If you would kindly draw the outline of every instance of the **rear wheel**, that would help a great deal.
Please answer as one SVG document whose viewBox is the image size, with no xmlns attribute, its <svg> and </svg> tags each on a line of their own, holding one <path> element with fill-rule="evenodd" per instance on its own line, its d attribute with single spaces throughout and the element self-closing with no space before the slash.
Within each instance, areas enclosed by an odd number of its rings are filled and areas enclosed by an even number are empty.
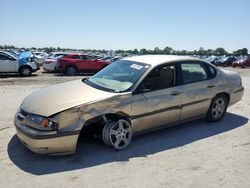
<svg viewBox="0 0 250 188">
<path fill-rule="evenodd" d="M 223 117 L 227 109 L 228 104 L 228 100 L 226 96 L 223 94 L 219 94 L 212 100 L 208 111 L 206 117 L 207 120 L 211 122 L 215 122 L 220 121 Z"/>
<path fill-rule="evenodd" d="M 77 69 L 73 66 L 68 66 L 66 69 L 65 73 L 67 74 L 65 75 L 72 76 L 76 75 L 77 71 Z"/>
<path fill-rule="evenodd" d="M 240 66 L 242 67 L 240 68 L 246 68 L 246 65 L 244 64 Z"/>
<path fill-rule="evenodd" d="M 119 119 L 118 121 L 107 122 L 103 129 L 103 133 L 102 134 L 104 143 L 109 146 L 111 146 L 118 150 L 124 149 L 125 148 L 130 144 L 132 137 L 132 130 L 131 126 L 129 122 L 123 119 Z"/>
<path fill-rule="evenodd" d="M 21 67 L 20 70 L 20 72 L 21 76 L 26 77 L 31 76 L 32 72 L 32 69 L 30 67 L 26 66 L 25 67 Z"/>
</svg>

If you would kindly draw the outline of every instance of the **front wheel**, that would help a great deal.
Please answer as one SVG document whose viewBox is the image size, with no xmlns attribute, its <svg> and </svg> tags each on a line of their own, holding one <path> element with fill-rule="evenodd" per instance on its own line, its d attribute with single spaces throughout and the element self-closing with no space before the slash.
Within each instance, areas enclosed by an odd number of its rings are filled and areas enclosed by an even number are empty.
<svg viewBox="0 0 250 188">
<path fill-rule="evenodd" d="M 225 114 L 225 113 L 227 109 L 228 104 L 228 100 L 226 96 L 223 94 L 219 94 L 221 95 L 218 95 L 212 100 L 208 111 L 206 117 L 207 120 L 211 122 L 216 122 L 221 120 Z"/>
<path fill-rule="evenodd" d="M 109 146 L 111 146 L 118 150 L 124 149 L 125 148 L 130 144 L 132 137 L 132 130 L 131 125 L 127 120 L 123 119 L 119 119 L 118 121 L 107 122 L 103 129 L 102 135 L 104 143 Z"/>
<path fill-rule="evenodd" d="M 32 72 L 32 71 L 30 67 L 22 67 L 20 70 L 20 72 L 21 76 L 26 77 L 31 76 Z"/>
<path fill-rule="evenodd" d="M 246 65 L 244 64 L 240 66 L 242 67 L 240 68 L 246 68 Z"/>
</svg>

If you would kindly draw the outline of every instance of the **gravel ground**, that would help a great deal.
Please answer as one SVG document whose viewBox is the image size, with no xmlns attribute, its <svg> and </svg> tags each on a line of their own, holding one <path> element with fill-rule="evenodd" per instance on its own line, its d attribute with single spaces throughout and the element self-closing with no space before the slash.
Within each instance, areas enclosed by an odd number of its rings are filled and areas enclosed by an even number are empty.
<svg viewBox="0 0 250 188">
<path fill-rule="evenodd" d="M 243 84 L 245 87 L 245 93 L 242 101 L 229 108 L 225 118 L 220 122 L 211 124 L 203 120 L 196 121 L 144 135 L 138 137 L 133 140 L 130 147 L 122 151 L 117 152 L 109 148 L 105 147 L 103 143 L 99 141 L 92 141 L 80 143 L 76 155 L 66 156 L 45 156 L 37 155 L 29 151 L 20 143 L 15 135 L 15 131 L 13 123 L 13 117 L 18 107 L 24 98 L 32 92 L 48 85 L 75 79 L 79 79 L 83 76 L 73 77 L 65 77 L 58 75 L 41 73 L 41 71 L 29 78 L 20 78 L 14 75 L 10 76 L 0 76 L 0 187 L 66 187 L 70 186 L 93 187 L 220 187 L 250 187 L 250 124 L 248 120 L 250 116 L 250 99 L 247 97 L 250 96 L 250 69 L 234 69 L 242 74 Z"/>
</svg>

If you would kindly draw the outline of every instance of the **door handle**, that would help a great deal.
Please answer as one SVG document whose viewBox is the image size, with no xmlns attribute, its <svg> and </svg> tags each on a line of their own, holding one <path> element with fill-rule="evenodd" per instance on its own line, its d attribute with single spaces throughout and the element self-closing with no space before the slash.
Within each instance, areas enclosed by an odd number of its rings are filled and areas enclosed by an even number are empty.
<svg viewBox="0 0 250 188">
<path fill-rule="evenodd" d="M 175 96 L 179 95 L 180 94 L 182 93 L 179 91 L 174 91 L 170 93 L 170 95 Z"/>
<path fill-rule="evenodd" d="M 208 85 L 207 88 L 211 88 L 215 87 L 215 85 Z"/>
</svg>

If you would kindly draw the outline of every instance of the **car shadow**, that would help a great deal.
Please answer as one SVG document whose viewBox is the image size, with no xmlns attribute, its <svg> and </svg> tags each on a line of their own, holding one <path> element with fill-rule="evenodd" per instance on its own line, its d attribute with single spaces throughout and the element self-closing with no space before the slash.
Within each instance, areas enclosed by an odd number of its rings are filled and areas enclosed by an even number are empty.
<svg viewBox="0 0 250 188">
<path fill-rule="evenodd" d="M 0 73 L 0 78 L 29 78 L 27 77 L 23 77 L 18 73 Z M 32 77 L 37 77 L 37 75 L 33 73 L 29 76 Z"/>
<path fill-rule="evenodd" d="M 106 147 L 101 141 L 90 141 L 78 144 L 77 154 L 65 156 L 56 156 L 38 155 L 25 148 L 18 139 L 16 135 L 10 140 L 7 151 L 10 159 L 15 165 L 24 171 L 36 175 L 42 175 L 74 170 L 93 167 L 104 164 L 114 162 L 124 162 L 128 161 L 132 158 L 139 157 L 146 157 L 149 155 L 187 145 L 199 140 L 232 130 L 244 125 L 248 122 L 248 119 L 242 116 L 230 113 L 227 113 L 221 122 L 214 123 L 209 123 L 204 120 L 199 120 L 169 128 L 163 129 L 159 131 L 148 134 L 145 134 L 134 138 L 130 146 L 124 150 L 116 151 L 111 148 Z"/>
<path fill-rule="evenodd" d="M 96 73 L 77 73 L 77 74 L 73 76 L 69 76 L 64 74 L 60 72 L 54 72 L 54 74 L 53 72 L 54 76 L 61 77 L 66 77 L 64 76 L 69 77 L 77 77 L 80 76 L 78 77 L 83 76 L 92 76 Z"/>
</svg>

